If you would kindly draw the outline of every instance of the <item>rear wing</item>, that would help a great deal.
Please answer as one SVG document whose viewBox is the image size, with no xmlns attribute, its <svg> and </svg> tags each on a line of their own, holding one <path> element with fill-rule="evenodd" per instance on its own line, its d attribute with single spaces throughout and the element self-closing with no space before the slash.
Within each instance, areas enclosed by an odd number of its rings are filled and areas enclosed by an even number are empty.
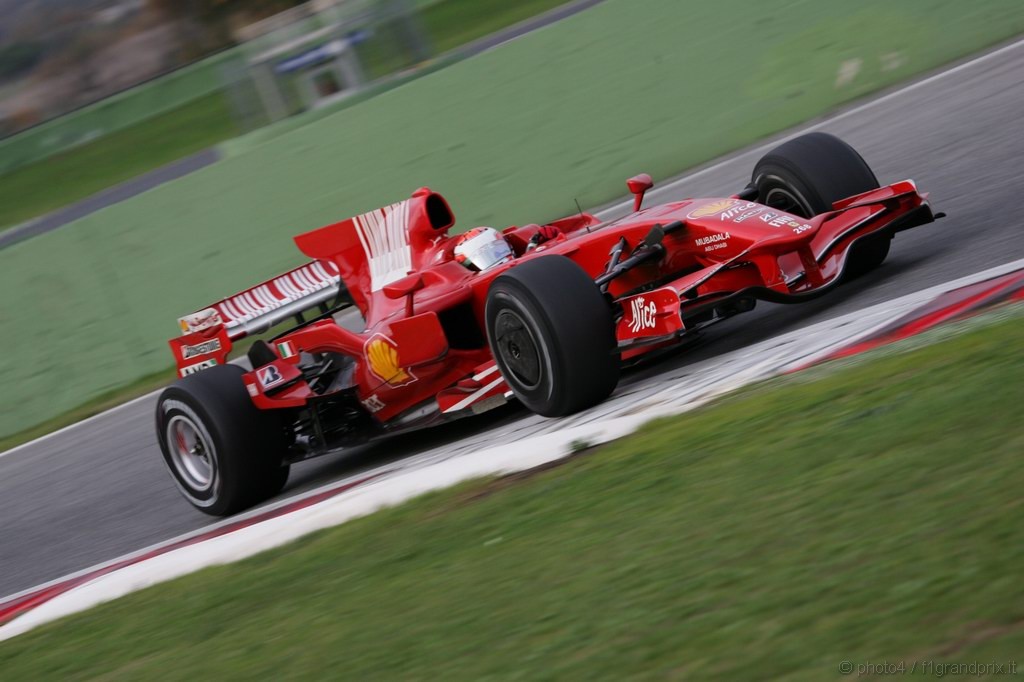
<svg viewBox="0 0 1024 682">
<path fill-rule="evenodd" d="M 448 229 L 454 224 L 454 217 L 446 200 L 428 188 L 419 188 L 406 200 L 296 236 L 294 240 L 300 251 L 308 257 L 331 263 L 340 275 L 348 293 L 365 318 L 369 318 L 374 295 L 387 285 L 405 277 L 434 261 Z"/>
<path fill-rule="evenodd" d="M 183 336 L 169 340 L 181 377 L 218 364 L 226 363 L 233 341 L 266 331 L 275 325 L 294 317 L 301 323 L 303 311 L 315 308 L 327 313 L 330 301 L 339 299 L 344 293 L 337 267 L 331 261 L 315 260 L 243 291 L 216 302 L 204 309 L 178 319 Z"/>
</svg>

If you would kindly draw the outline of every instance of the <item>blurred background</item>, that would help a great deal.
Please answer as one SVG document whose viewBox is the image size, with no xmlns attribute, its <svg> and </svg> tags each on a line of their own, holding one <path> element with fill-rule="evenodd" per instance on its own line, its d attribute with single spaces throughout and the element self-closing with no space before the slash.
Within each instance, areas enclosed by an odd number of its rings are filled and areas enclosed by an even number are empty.
<svg viewBox="0 0 1024 682">
<path fill-rule="evenodd" d="M 492 29 L 486 20 L 481 25 L 449 24 L 453 14 L 472 9 L 472 3 L 447 0 L 318 0 L 310 3 L 297 0 L 189 0 L 181 3 L 175 0 L 4 0 L 0 5 L 0 135 L 8 138 L 0 149 L 1 173 L 87 143 L 153 117 L 188 121 L 178 145 L 210 144 L 233 134 L 333 102 L 383 78 L 428 62 L 433 56 Z M 522 8 L 498 17 L 498 24 L 516 19 Z M 541 1 L 534 10 L 559 3 Z"/>
<path fill-rule="evenodd" d="M 647 205 L 694 196 L 726 196 L 744 187 L 758 158 L 789 133 L 814 129 L 839 135 L 862 154 L 884 184 L 912 177 L 946 219 L 899 235 L 883 267 L 818 300 L 797 306 L 766 305 L 706 331 L 682 352 L 625 374 L 618 404 L 578 417 L 588 423 L 723 387 L 826 338 L 861 339 L 849 320 L 886 336 L 1007 292 L 979 294 L 978 273 L 1024 265 L 1024 243 L 1016 216 L 1024 148 L 1024 2 L 1014 0 L 379 0 L 0 0 L 0 596 L 12 594 L 209 526 L 168 480 L 153 429 L 155 392 L 176 378 L 168 345 L 180 317 L 304 262 L 292 236 L 402 199 L 425 184 L 447 196 L 461 229 L 549 221 L 587 208 L 612 217 L 630 176 L 647 171 L 656 180 Z M 882 676 L 870 661 L 999 660 L 1024 651 L 1024 605 L 1020 598 L 1024 318 L 1018 304 L 894 349 L 750 386 L 701 411 L 646 424 L 635 434 L 579 457 L 544 473 L 461 486 L 337 528 L 246 563 L 220 567 L 0 644 L 0 680 L 225 677 L 322 679 L 326 669 L 358 678 L 618 679 L 628 677 L 820 680 L 837 672 Z M 296 465 L 280 500 L 381 472 L 418 473 L 489 447 L 566 429 L 511 404 L 488 415 Z M 944 303 L 905 298 L 952 288 Z"/>
<path fill-rule="evenodd" d="M 445 193 L 455 210 L 458 229 L 551 220 L 621 197 L 623 178 L 645 170 L 658 181 L 1024 31 L 1024 11 L 1019 0 L 992 0 L 983 6 L 946 0 L 792 2 L 645 0 L 187 0 L 0 0 L 0 321 L 10 348 L 0 358 L 0 375 L 17 389 L 0 396 L 0 437 L 8 444 L 165 382 L 173 375 L 166 345 L 178 317 L 302 262 L 291 236 L 399 200 L 423 184 Z M 945 127 L 932 146 L 946 144 L 963 129 Z"/>
</svg>

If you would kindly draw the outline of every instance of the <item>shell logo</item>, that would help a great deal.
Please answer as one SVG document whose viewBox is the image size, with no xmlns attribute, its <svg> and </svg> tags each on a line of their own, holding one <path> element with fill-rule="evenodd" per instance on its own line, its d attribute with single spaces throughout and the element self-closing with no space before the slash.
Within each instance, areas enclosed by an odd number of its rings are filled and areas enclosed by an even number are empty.
<svg viewBox="0 0 1024 682">
<path fill-rule="evenodd" d="M 708 217 L 721 212 L 735 205 L 739 201 L 735 199 L 724 199 L 710 202 L 690 212 L 687 216 L 688 219 L 695 219 Z"/>
<path fill-rule="evenodd" d="M 416 380 L 415 376 L 409 371 L 400 367 L 399 363 L 397 346 L 393 340 L 381 334 L 375 334 L 364 346 L 364 352 L 370 371 L 377 377 L 392 387 L 403 386 Z"/>
</svg>

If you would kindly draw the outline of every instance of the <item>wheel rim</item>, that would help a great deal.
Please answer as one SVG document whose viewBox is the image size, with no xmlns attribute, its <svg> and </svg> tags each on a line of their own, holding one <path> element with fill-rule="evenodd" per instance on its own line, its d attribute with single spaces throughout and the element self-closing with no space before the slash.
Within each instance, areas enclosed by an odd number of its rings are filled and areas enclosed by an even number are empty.
<svg viewBox="0 0 1024 682">
<path fill-rule="evenodd" d="M 514 380 L 520 384 L 523 389 L 530 390 L 537 388 L 541 384 L 542 372 L 541 359 L 533 333 L 520 316 L 513 310 L 505 309 L 498 314 L 495 323 L 495 345 L 501 363 Z"/>
<path fill-rule="evenodd" d="M 774 187 L 767 192 L 764 203 L 769 207 L 774 208 L 802 217 L 807 218 L 811 217 L 811 212 L 805 201 L 795 193 L 784 187 Z"/>
<path fill-rule="evenodd" d="M 216 471 L 213 451 L 204 434 L 191 419 L 183 415 L 176 415 L 167 424 L 167 443 L 171 460 L 178 474 L 188 486 L 199 492 L 206 491 L 212 486 Z"/>
</svg>

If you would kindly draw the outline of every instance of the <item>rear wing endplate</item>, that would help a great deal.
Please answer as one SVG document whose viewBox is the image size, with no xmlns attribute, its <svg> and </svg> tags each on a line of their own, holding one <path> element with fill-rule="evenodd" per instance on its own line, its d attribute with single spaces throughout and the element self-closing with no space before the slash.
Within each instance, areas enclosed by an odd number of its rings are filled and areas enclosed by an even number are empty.
<svg viewBox="0 0 1024 682">
<path fill-rule="evenodd" d="M 181 377 L 226 362 L 234 341 L 250 335 L 264 332 L 294 316 L 301 323 L 303 311 L 319 307 L 322 314 L 332 307 L 329 302 L 339 301 L 345 292 L 336 266 L 332 262 L 316 260 L 282 274 L 267 281 L 221 300 L 204 309 L 178 319 L 182 335 L 169 341 Z"/>
</svg>

